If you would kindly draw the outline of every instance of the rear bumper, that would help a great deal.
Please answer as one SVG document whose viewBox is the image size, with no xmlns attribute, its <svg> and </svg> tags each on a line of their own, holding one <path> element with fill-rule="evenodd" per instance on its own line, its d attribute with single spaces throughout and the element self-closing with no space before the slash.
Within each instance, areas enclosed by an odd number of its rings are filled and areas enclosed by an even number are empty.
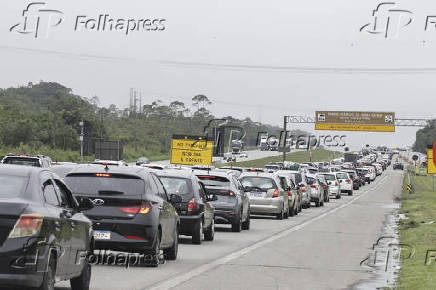
<svg viewBox="0 0 436 290">
<path fill-rule="evenodd" d="M 283 199 L 281 198 L 264 198 L 260 199 L 250 198 L 250 212 L 253 214 L 275 214 L 280 213 L 283 209 Z"/>
<path fill-rule="evenodd" d="M 338 187 L 329 187 L 329 195 L 333 195 L 335 196 L 339 194 L 340 188 Z"/>
<path fill-rule="evenodd" d="M 193 216 L 180 216 L 180 222 L 179 233 L 182 235 L 186 235 L 191 236 L 196 228 L 197 224 L 199 223 L 202 218 L 202 216 L 200 215 L 195 215 Z"/>
<path fill-rule="evenodd" d="M 237 214 L 231 209 L 219 209 L 215 208 L 215 217 L 214 219 L 216 224 L 231 224 L 235 222 L 236 220 Z"/>
</svg>

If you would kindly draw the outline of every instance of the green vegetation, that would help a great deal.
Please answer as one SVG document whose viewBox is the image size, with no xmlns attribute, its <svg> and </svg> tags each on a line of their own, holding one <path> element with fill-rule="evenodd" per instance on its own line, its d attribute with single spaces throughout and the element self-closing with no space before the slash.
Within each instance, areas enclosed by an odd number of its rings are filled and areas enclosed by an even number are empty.
<svg viewBox="0 0 436 290">
<path fill-rule="evenodd" d="M 10 153 L 45 154 L 59 161 L 78 161 L 80 157 L 80 145 L 79 138 L 81 129 L 80 122 L 84 119 L 85 153 L 89 147 L 90 155 L 87 159 L 92 159 L 95 141 L 100 140 L 120 140 L 124 147 L 124 160 L 132 161 L 141 156 L 146 156 L 152 160 L 168 159 L 172 134 L 203 135 L 205 126 L 216 117 L 211 114 L 208 109 L 213 103 L 204 95 L 197 95 L 192 98 L 192 104 L 175 101 L 167 105 L 163 104 L 158 97 L 152 103 L 125 109 L 120 109 L 114 104 L 107 107 L 100 106 L 99 97 L 87 98 L 74 94 L 73 90 L 55 82 L 42 82 L 16 88 L 0 89 L 0 154 Z M 246 147 L 256 146 L 258 132 L 267 132 L 279 136 L 280 128 L 255 122 L 248 118 L 241 120 L 230 117 L 225 117 L 230 124 L 243 127 L 246 131 Z"/>
<path fill-rule="evenodd" d="M 403 249 L 402 256 L 402 264 L 398 283 L 399 289 L 412 289 L 416 290 L 423 289 L 435 289 L 436 278 L 436 263 L 433 258 L 430 265 L 426 265 L 426 256 L 427 250 L 436 250 L 436 193 L 432 189 L 432 176 L 417 176 L 415 184 L 415 193 L 411 194 L 404 192 L 401 197 L 402 203 L 400 212 L 406 215 L 407 219 L 400 220 L 400 243 L 414 246 L 416 251 L 414 257 L 408 259 L 409 251 Z M 404 189 L 409 181 L 406 174 L 403 187 Z M 436 255 L 434 251 L 432 256 Z"/>
<path fill-rule="evenodd" d="M 305 162 L 309 162 L 310 158 L 310 151 L 312 154 L 312 161 L 314 162 L 325 161 L 329 161 L 333 159 L 343 157 L 342 153 L 327 150 L 323 149 L 319 149 L 315 150 L 305 151 L 300 151 L 289 153 L 288 152 L 286 160 L 299 163 Z M 233 163 L 233 166 L 249 167 L 258 168 L 263 167 L 267 164 L 271 162 L 280 162 L 284 160 L 281 154 L 280 156 L 276 156 L 270 157 L 254 160 L 241 162 L 237 162 Z"/>
<path fill-rule="evenodd" d="M 425 154 L 427 149 L 428 144 L 429 145 L 433 145 L 434 141 L 435 139 L 436 141 L 436 120 L 431 120 L 433 121 L 429 122 L 429 125 L 424 128 L 417 131 L 416 136 L 416 140 L 414 145 L 413 148 L 414 151 L 420 152 Z"/>
</svg>

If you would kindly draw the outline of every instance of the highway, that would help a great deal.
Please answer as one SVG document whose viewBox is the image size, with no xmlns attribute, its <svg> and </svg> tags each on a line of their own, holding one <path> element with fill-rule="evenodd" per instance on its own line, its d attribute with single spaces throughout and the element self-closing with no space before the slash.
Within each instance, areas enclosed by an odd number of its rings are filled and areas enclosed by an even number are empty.
<svg viewBox="0 0 436 290">
<path fill-rule="evenodd" d="M 160 289 L 268 289 L 352 289 L 357 283 L 373 278 L 366 268 L 362 268 L 359 264 L 369 253 L 371 246 L 380 237 L 387 214 L 392 213 L 397 206 L 393 198 L 400 194 L 404 172 L 388 169 L 374 182 L 355 192 L 353 196 L 344 195 L 338 200 L 333 199 L 323 207 L 306 209 L 297 216 L 284 220 L 265 217 L 253 218 L 250 230 L 232 234 L 228 226 L 218 226 L 214 242 L 204 242 L 200 245 L 192 245 L 190 239 L 182 236 L 180 240 L 179 256 L 177 261 L 169 261 L 157 268 L 134 266 L 127 269 L 122 266 L 93 266 L 91 289 Z M 64 282 L 56 284 L 56 289 L 69 289 L 69 283 Z"/>
</svg>

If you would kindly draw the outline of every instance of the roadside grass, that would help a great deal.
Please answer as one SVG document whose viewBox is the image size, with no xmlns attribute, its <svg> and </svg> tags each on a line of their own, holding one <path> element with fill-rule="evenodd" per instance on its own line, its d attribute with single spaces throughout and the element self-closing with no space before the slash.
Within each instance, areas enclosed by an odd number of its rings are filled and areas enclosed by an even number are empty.
<svg viewBox="0 0 436 290">
<path fill-rule="evenodd" d="M 337 158 L 343 157 L 343 154 L 339 152 L 336 152 L 323 149 L 315 149 L 317 150 L 304 151 L 300 151 L 289 153 L 288 152 L 286 160 L 299 163 L 304 162 L 309 162 L 310 158 L 309 152 L 313 153 L 312 154 L 312 162 L 327 161 Z M 258 168 L 263 167 L 267 164 L 271 162 L 280 162 L 284 160 L 281 154 L 280 156 L 275 156 L 254 160 L 238 162 L 231 163 L 227 163 L 219 164 L 218 167 L 230 165 L 240 167 L 249 167 Z"/>
<path fill-rule="evenodd" d="M 428 250 L 434 250 L 432 256 L 436 256 L 436 193 L 432 189 L 432 176 L 422 175 L 416 177 L 416 181 L 414 182 L 415 192 L 411 194 L 404 190 L 401 196 L 402 203 L 400 212 L 406 215 L 407 219 L 400 220 L 399 228 L 400 232 L 400 243 L 413 246 L 415 249 L 415 254 L 412 258 L 408 258 L 410 251 L 404 248 L 401 254 L 401 268 L 398 281 L 398 289 L 427 289 L 436 289 L 436 262 L 434 258 L 429 265 L 427 265 L 426 256 Z M 408 183 L 408 178 L 406 173 L 403 183 L 403 190 Z"/>
</svg>

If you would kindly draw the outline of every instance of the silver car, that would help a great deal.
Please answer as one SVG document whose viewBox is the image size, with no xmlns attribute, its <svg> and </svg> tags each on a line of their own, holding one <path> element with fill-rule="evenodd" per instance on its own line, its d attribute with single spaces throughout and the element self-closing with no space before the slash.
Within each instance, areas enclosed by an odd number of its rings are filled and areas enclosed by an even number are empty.
<svg viewBox="0 0 436 290">
<path fill-rule="evenodd" d="M 308 186 L 309 184 L 310 192 L 310 201 L 315 203 L 316 208 L 317 207 L 325 205 L 324 204 L 324 198 L 323 191 L 320 184 L 319 183 L 317 178 L 316 175 L 307 174 L 306 179 Z"/>
<path fill-rule="evenodd" d="M 279 219 L 288 218 L 289 208 L 288 193 L 287 189 L 282 187 L 280 178 L 277 174 L 261 173 L 255 173 L 247 172 L 240 175 L 240 180 L 245 192 L 247 191 L 250 202 L 250 214 L 271 215 L 275 215 Z"/>
<path fill-rule="evenodd" d="M 339 181 L 336 177 L 336 174 L 332 173 L 321 173 L 321 175 L 323 175 L 327 182 L 329 186 L 329 195 L 337 197 L 336 198 L 336 199 L 340 199 L 341 197 L 341 186 Z"/>
</svg>

